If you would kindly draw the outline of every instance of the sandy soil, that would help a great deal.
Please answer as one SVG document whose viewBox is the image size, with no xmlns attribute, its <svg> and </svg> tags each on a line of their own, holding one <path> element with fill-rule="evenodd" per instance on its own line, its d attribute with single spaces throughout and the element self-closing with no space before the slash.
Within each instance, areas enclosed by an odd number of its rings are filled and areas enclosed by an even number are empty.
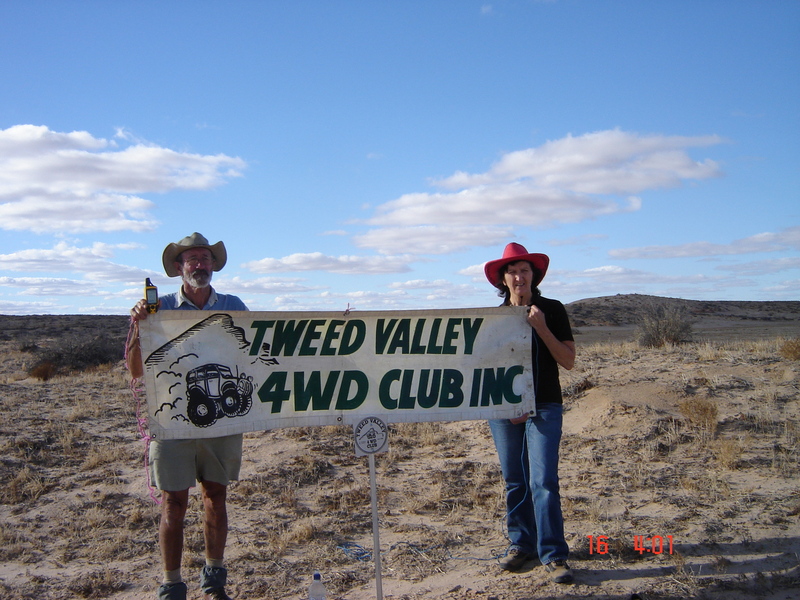
<svg viewBox="0 0 800 600">
<path fill-rule="evenodd" d="M 505 551 L 502 484 L 488 428 L 484 421 L 393 426 L 389 452 L 377 458 L 383 593 L 385 598 L 524 600 L 536 598 L 665 599 L 679 598 L 784 599 L 800 597 L 800 362 L 780 357 L 774 335 L 799 336 L 798 320 L 781 320 L 762 340 L 720 316 L 726 337 L 663 349 L 642 349 L 630 342 L 611 341 L 599 324 L 579 325 L 577 369 L 563 375 L 566 409 L 561 461 L 563 505 L 576 582 L 572 585 L 551 584 L 538 562 L 515 574 L 500 572 L 496 561 Z M 148 494 L 134 400 L 121 364 L 91 373 L 60 375 L 44 382 L 26 374 L 36 354 L 26 344 L 30 337 L 55 340 L 65 330 L 81 336 L 84 325 L 59 317 L 44 318 L 49 325 L 44 336 L 39 322 L 5 324 L 0 341 L 0 386 L 3 491 L 0 500 L 0 590 L 5 598 L 110 598 L 115 599 L 154 598 L 160 572 L 156 541 L 158 508 Z M 314 568 L 321 571 L 332 599 L 365 600 L 376 596 L 367 458 L 355 458 L 348 430 L 327 427 L 281 430 L 246 435 L 243 477 L 230 488 L 229 593 L 236 599 L 302 599 Z M 195 578 L 201 564 L 200 506 L 194 493 L 187 524 L 184 576 L 190 582 L 190 598 L 201 598 Z M 636 552 L 633 536 L 661 537 L 661 552 Z M 112 317 L 97 317 L 85 327 L 112 329 L 124 338 L 124 323 Z M 624 324 L 612 330 L 615 339 L 626 339 Z"/>
</svg>

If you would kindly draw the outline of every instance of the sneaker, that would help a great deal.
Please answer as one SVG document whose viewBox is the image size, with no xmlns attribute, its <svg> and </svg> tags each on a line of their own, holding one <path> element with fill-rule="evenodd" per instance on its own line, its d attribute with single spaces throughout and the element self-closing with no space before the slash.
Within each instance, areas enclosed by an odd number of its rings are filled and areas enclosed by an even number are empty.
<svg viewBox="0 0 800 600">
<path fill-rule="evenodd" d="M 551 578 L 555 583 L 569 583 L 573 581 L 573 575 L 569 566 L 565 560 L 557 560 L 545 565 L 545 567 Z"/>
<path fill-rule="evenodd" d="M 227 570 L 223 567 L 216 567 L 204 566 L 201 572 L 201 587 L 205 595 L 205 600 L 231 600 L 229 596 L 225 593 L 224 587 L 227 580 Z"/>
<path fill-rule="evenodd" d="M 187 600 L 187 585 L 183 582 L 177 582 L 179 583 L 167 584 L 162 584 L 158 589 L 158 600 Z"/>
<path fill-rule="evenodd" d="M 527 562 L 536 559 L 537 555 L 534 553 L 523 552 L 519 547 L 512 547 L 502 559 L 499 564 L 500 564 L 501 569 L 513 572 L 517 571 Z"/>
</svg>

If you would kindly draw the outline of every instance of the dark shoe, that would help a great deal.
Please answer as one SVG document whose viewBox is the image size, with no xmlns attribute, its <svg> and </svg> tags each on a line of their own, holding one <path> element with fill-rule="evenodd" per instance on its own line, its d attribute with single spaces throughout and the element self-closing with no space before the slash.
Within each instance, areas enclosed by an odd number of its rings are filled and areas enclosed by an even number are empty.
<svg viewBox="0 0 800 600">
<path fill-rule="evenodd" d="M 187 600 L 187 585 L 183 582 L 177 582 L 179 583 L 167 584 L 162 584 L 158 589 L 158 600 Z"/>
<path fill-rule="evenodd" d="M 201 588 L 205 594 L 205 600 L 231 600 L 226 594 L 224 589 L 227 579 L 227 570 L 223 567 L 216 567 L 204 566 L 201 572 Z"/>
<path fill-rule="evenodd" d="M 500 567 L 504 570 L 513 572 L 517 571 L 527 562 L 536 559 L 537 555 L 534 553 L 527 553 L 516 547 L 512 547 L 500 561 Z"/>
<path fill-rule="evenodd" d="M 565 560 L 557 560 L 545 565 L 546 570 L 549 574 L 552 581 L 556 583 L 571 583 L 573 580 L 573 575 L 569 566 Z"/>
</svg>

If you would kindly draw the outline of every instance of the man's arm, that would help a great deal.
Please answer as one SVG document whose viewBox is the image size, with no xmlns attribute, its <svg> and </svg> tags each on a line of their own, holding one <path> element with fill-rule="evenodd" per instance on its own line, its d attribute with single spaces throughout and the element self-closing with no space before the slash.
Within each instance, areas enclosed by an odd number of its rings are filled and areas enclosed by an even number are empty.
<svg viewBox="0 0 800 600">
<path fill-rule="evenodd" d="M 146 319 L 148 315 L 146 299 L 142 299 L 131 309 L 132 329 L 126 351 L 126 364 L 132 378 L 139 378 L 143 376 L 144 370 L 139 337 L 139 321 Z"/>
</svg>

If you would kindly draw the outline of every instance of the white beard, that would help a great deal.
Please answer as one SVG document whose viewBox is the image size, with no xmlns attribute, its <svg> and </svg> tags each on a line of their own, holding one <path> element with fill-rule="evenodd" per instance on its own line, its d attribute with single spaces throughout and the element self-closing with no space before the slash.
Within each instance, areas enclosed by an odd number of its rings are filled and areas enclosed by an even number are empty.
<svg viewBox="0 0 800 600">
<path fill-rule="evenodd" d="M 184 276 L 184 282 L 194 288 L 199 289 L 205 288 L 210 285 L 212 277 L 211 271 L 198 270 Z"/>
</svg>

